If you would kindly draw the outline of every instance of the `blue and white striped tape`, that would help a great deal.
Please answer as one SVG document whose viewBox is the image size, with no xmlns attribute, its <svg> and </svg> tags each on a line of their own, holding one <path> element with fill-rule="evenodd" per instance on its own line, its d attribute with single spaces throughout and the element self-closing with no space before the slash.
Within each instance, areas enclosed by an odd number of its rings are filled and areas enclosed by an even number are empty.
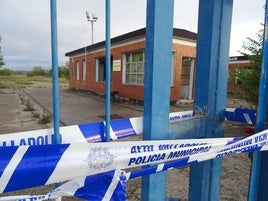
<svg viewBox="0 0 268 201">
<path fill-rule="evenodd" d="M 105 122 L 95 122 L 93 123 L 82 124 L 74 125 L 70 126 L 60 127 L 61 143 L 68 143 L 91 142 L 101 142 L 104 138 Z M 10 134 L 0 135 L 0 146 L 9 146 L 32 145 L 43 145 L 52 144 L 53 134 L 53 129 L 34 130 L 33 131 L 19 132 Z M 137 118 L 114 120 L 111 121 L 111 138 L 114 140 L 125 137 L 142 133 L 142 117 L 137 117 Z"/>
<path fill-rule="evenodd" d="M 60 127 L 61 139 L 62 143 L 96 142 L 106 141 L 104 139 L 105 122 L 96 122 L 94 123 L 90 123 L 74 125 L 72 126 Z M 32 145 L 43 145 L 52 144 L 53 132 L 53 128 L 49 129 L 46 129 L 15 133 L 10 134 L 0 135 L 0 146 L 9 146 Z M 138 117 L 134 118 L 130 118 L 114 120 L 111 121 L 111 127 L 110 129 L 111 139 L 114 140 L 134 135 L 141 134 L 143 130 L 143 117 Z M 255 115 L 256 111 L 252 110 L 236 109 L 230 108 L 226 108 L 226 119 L 230 121 L 237 121 L 246 123 L 250 124 L 255 123 L 256 119 Z M 191 117 L 193 115 L 193 111 L 189 110 L 189 111 L 170 113 L 169 119 L 171 123 L 187 118 Z"/>
<path fill-rule="evenodd" d="M 254 125 L 256 122 L 256 110 L 251 109 L 235 108 L 226 108 L 225 116 L 227 120 L 232 121 L 234 121 L 244 123 L 251 125 Z"/>
<path fill-rule="evenodd" d="M 0 201 L 36 201 L 56 199 L 63 196 L 72 196 L 83 199 L 93 201 L 109 201 L 113 200 L 120 201 L 126 201 L 126 175 L 124 171 L 118 170 L 115 170 L 107 172 L 91 176 L 86 176 L 78 177 L 63 184 L 55 189 L 52 189 L 49 193 L 41 195 L 28 195 L 12 196 L 0 197 Z"/>
<path fill-rule="evenodd" d="M 60 127 L 61 143 L 68 143 L 91 142 L 99 142 L 104 141 L 105 122 L 93 122 L 95 123 L 90 123 L 74 125 L 70 126 Z M 53 128 L 49 129 L 46 129 L 30 131 L 14 133 L 10 134 L 0 135 L 0 146 L 10 146 L 33 145 L 43 145 L 52 144 L 53 134 Z M 113 120 L 111 121 L 110 130 L 111 139 L 114 140 L 134 135 L 141 134 L 143 130 L 143 117 L 137 117 L 135 118 L 129 118 Z M 186 117 L 192 116 L 193 111 L 185 111 L 181 112 L 170 113 L 170 121 L 173 122 Z"/>
<path fill-rule="evenodd" d="M 3 163 L 0 168 L 0 179 L 1 187 L 0 192 L 6 192 L 15 190 L 65 181 L 77 177 L 85 175 L 91 175 L 117 169 L 126 169 L 128 168 L 183 159 L 185 165 L 197 161 L 206 160 L 238 152 L 258 151 L 267 149 L 267 131 L 265 131 L 241 140 L 237 138 L 224 138 L 181 140 L 145 141 L 117 142 L 105 143 L 81 143 L 50 145 L 36 146 L 0 147 L 0 159 Z"/>
<path fill-rule="evenodd" d="M 212 146 L 222 146 L 233 140 L 233 138 L 216 139 L 192 140 L 149 141 L 114 142 L 108 143 L 79 143 L 52 145 L 32 146 L 20 146 L 0 147 L 0 159 L 1 163 L 0 170 L 0 193 L 37 186 L 50 184 L 69 180 L 73 178 L 85 175 L 91 175 L 115 169 L 121 169 L 133 167 L 162 162 L 164 160 L 174 160 L 178 158 L 174 156 L 167 158 L 164 156 L 175 150 L 180 151 L 190 149 L 194 146 L 197 147 L 199 146 L 204 147 L 198 151 L 209 151 Z M 191 154 L 183 154 L 183 156 L 187 156 Z"/>
<path fill-rule="evenodd" d="M 90 175 L 99 174 L 99 176 L 108 171 L 112 171 L 116 169 L 126 169 L 139 166 L 147 165 L 160 164 L 152 167 L 124 174 L 125 180 L 132 179 L 137 177 L 162 171 L 172 168 L 212 159 L 236 153 L 260 151 L 268 150 L 268 130 L 266 130 L 246 138 L 224 138 L 181 140 L 146 141 L 128 142 L 94 143 L 81 143 L 37 146 L 20 146 L 0 147 L 0 160 L 4 162 L 0 166 L 0 174 L 1 192 L 5 192 L 42 185 L 73 179 L 77 177 L 85 178 Z M 115 191 L 120 179 L 115 182 L 114 177 L 105 185 L 111 187 Z M 63 195 L 66 189 L 61 188 L 59 196 Z M 72 190 L 74 195 L 79 196 L 76 190 Z M 46 196 L 35 196 L 41 200 Z M 83 192 L 83 188 L 80 184 L 79 189 Z M 91 177 L 95 182 L 97 177 Z M 97 179 L 100 183 L 104 180 Z M 54 194 L 50 192 L 49 196 Z M 110 196 L 114 194 L 110 192 Z M 106 200 L 102 198 L 98 200 Z"/>
<path fill-rule="evenodd" d="M 96 122 L 98 123 L 82 124 L 75 126 L 60 127 L 60 131 L 62 139 L 62 144 L 58 145 L 51 145 L 52 140 L 52 130 L 48 129 L 33 131 L 16 133 L 5 135 L 0 135 L 0 158 L 1 162 L 0 169 L 0 192 L 6 192 L 68 180 L 81 176 L 98 174 L 107 171 L 113 171 L 113 169 L 134 167 L 157 163 L 162 163 L 149 168 L 127 173 L 125 178 L 132 179 L 144 175 L 166 170 L 170 168 L 182 166 L 192 163 L 224 156 L 232 153 L 247 152 L 267 150 L 267 131 L 257 134 L 252 137 L 244 139 L 236 138 L 204 139 L 161 141 L 114 143 L 108 143 L 88 144 L 85 142 L 99 142 L 103 140 L 103 135 L 105 127 L 105 122 Z M 143 120 L 141 116 L 136 118 L 115 120 L 111 120 L 111 136 L 113 140 L 120 138 L 142 133 L 142 126 Z M 250 124 L 254 124 L 256 120 L 256 111 L 241 110 L 226 108 L 226 120 L 243 122 Z M 170 123 L 193 115 L 193 111 L 185 111 L 170 114 Z M 34 197 L 35 200 L 43 200 L 52 195 L 51 193 L 48 195 L 43 195 Z M 25 196 L 24 200 L 33 200 L 32 196 Z M 20 197 L 16 197 L 15 200 L 20 200 Z M 28 146 L 30 145 L 43 145 L 41 146 Z M 75 171 L 79 167 L 80 172 Z"/>
</svg>

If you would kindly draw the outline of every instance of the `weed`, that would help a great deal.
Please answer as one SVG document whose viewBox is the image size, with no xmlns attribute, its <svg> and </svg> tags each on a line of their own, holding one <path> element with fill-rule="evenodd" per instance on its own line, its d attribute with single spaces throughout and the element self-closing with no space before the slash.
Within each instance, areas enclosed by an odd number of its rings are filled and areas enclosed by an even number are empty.
<svg viewBox="0 0 268 201">
<path fill-rule="evenodd" d="M 35 109 L 29 98 L 28 99 L 23 101 L 26 108 L 25 107 L 24 111 L 35 111 Z"/>
<path fill-rule="evenodd" d="M 24 97 L 20 96 L 21 102 L 21 104 L 25 105 L 26 99 Z"/>
<path fill-rule="evenodd" d="M 36 118 L 40 118 L 40 114 L 36 112 L 32 112 L 33 117 Z"/>
<path fill-rule="evenodd" d="M 52 118 L 51 115 L 48 114 L 43 112 L 41 116 L 40 118 L 39 116 L 39 123 L 41 124 L 45 124 L 50 123 Z"/>
</svg>

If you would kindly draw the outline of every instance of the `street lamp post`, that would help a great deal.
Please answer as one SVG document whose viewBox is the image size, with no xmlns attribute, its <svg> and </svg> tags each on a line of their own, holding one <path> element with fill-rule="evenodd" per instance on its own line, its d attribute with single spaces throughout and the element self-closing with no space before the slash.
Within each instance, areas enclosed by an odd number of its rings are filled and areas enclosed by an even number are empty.
<svg viewBox="0 0 268 201">
<path fill-rule="evenodd" d="M 86 16 L 88 21 L 91 22 L 91 29 L 92 41 L 92 45 L 94 41 L 93 31 L 95 29 L 93 27 L 93 23 L 97 21 L 98 18 L 96 14 L 94 13 L 92 13 L 92 16 L 90 16 L 88 11 L 86 11 Z"/>
</svg>

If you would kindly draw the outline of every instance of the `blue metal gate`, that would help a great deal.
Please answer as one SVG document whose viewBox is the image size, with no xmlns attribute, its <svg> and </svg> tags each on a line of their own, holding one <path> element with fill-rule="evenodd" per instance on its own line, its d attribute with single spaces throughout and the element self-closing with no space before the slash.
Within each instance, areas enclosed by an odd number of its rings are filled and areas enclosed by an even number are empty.
<svg viewBox="0 0 268 201">
<path fill-rule="evenodd" d="M 198 138 L 203 138 L 224 137 L 224 127 L 228 71 L 228 63 L 233 0 L 199 0 L 198 34 L 197 47 L 197 58 L 194 109 L 194 115 L 190 120 L 170 124 L 168 120 L 170 99 L 170 71 L 166 70 L 166 66 L 171 66 L 172 56 L 172 39 L 174 0 L 147 0 L 146 46 L 145 87 L 144 118 L 144 140 L 167 139 Z M 221 159 L 215 159 L 190 166 L 190 174 L 189 201 L 214 201 L 219 200 L 219 195 L 221 175 Z M 252 168 L 249 196 L 249 201 L 262 201 L 267 200 L 268 174 L 266 170 L 268 167 L 268 152 L 254 154 L 254 158 Z M 263 50 L 262 75 L 260 86 L 260 97 L 257 126 L 258 131 L 268 128 L 268 77 L 267 73 L 268 47 L 267 40 L 268 36 L 267 29 L 267 3 L 266 1 L 265 34 Z M 142 201 L 161 201 L 166 200 L 166 173 L 159 173 L 157 174 L 144 177 L 142 181 Z M 110 14 L 110 1 L 106 0 L 106 20 L 107 34 L 106 41 L 110 40 L 109 36 Z M 59 110 L 56 103 L 54 111 L 54 128 L 58 128 L 58 118 L 56 118 Z M 54 62 L 53 74 L 58 75 L 55 69 L 57 65 L 57 54 L 54 48 L 52 57 Z M 55 32 L 55 26 L 52 26 L 52 47 L 57 42 Z M 54 3 L 57 0 L 51 0 L 51 14 L 55 13 L 56 7 Z M 109 98 L 106 103 L 107 105 L 107 126 L 109 129 Z M 110 58 L 109 53 L 110 43 L 106 42 L 107 58 Z M 54 97 L 58 96 L 56 80 L 53 84 L 55 90 Z M 51 19 L 52 25 L 55 25 L 55 16 L 52 14 Z M 106 86 L 106 94 L 109 94 L 109 86 Z M 107 130 L 107 139 L 109 139 L 109 131 Z M 57 75 L 52 78 L 57 80 Z M 109 79 L 109 72 L 106 73 Z M 54 103 L 59 101 L 54 99 Z M 107 69 L 111 69 L 108 65 Z M 59 132 L 55 129 L 55 133 Z M 105 62 L 109 65 L 110 62 Z"/>
<path fill-rule="evenodd" d="M 199 5 L 197 55 L 196 77 L 194 101 L 194 116 L 190 121 L 173 124 L 169 124 L 168 120 L 169 106 L 169 86 L 170 72 L 164 68 L 171 65 L 171 52 L 173 20 L 173 0 L 147 0 L 146 48 L 145 86 L 144 125 L 144 140 L 161 139 L 196 138 L 224 137 L 224 125 L 227 89 L 228 69 L 229 49 L 233 0 L 200 0 Z M 191 166 L 190 174 L 189 201 L 212 201 L 219 200 L 219 196 L 221 175 L 221 159 L 215 159 Z M 267 152 L 255 154 L 252 172 L 252 176 L 249 196 L 249 200 L 267 200 L 267 192 L 268 173 L 264 170 L 268 167 Z M 166 178 L 165 173 L 155 174 L 143 178 L 142 185 L 142 200 L 146 201 L 165 200 Z M 267 99 L 268 101 L 267 80 L 267 33 L 265 33 L 265 37 L 263 59 L 263 73 L 260 85 L 260 100 L 258 114 L 258 131 L 265 129 L 268 121 L 267 114 L 268 112 Z M 267 26 L 267 15 L 265 24 Z"/>
</svg>

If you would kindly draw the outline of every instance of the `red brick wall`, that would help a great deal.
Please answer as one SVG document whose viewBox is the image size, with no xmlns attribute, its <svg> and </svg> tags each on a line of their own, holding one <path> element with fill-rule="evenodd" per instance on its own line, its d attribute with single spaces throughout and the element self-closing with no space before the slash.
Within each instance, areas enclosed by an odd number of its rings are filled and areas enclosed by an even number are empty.
<svg viewBox="0 0 268 201">
<path fill-rule="evenodd" d="M 181 73 L 182 61 L 183 57 L 187 57 L 194 58 L 196 57 L 196 47 L 189 46 L 178 44 L 173 44 L 173 51 L 175 51 L 176 57 L 176 65 L 175 80 L 175 84 L 172 88 L 171 86 L 171 100 L 179 100 L 180 98 L 181 77 Z"/>
<path fill-rule="evenodd" d="M 127 84 L 123 83 L 123 54 L 125 53 L 132 52 L 138 50 L 145 50 L 145 43 L 144 42 L 140 42 L 130 45 L 113 48 L 111 51 L 113 55 L 113 59 L 116 60 L 121 60 L 121 71 L 117 71 L 113 72 L 114 79 L 113 80 L 114 91 L 119 91 L 118 95 L 124 97 L 139 100 L 143 100 L 143 94 L 144 90 L 143 89 L 143 85 L 135 85 Z"/>
<path fill-rule="evenodd" d="M 85 58 L 85 55 L 78 56 L 74 58 L 70 58 L 69 64 L 72 71 L 70 78 L 70 86 L 73 88 L 77 88 L 85 90 L 93 91 L 99 93 L 104 93 L 105 89 L 105 82 L 96 82 L 96 59 L 105 55 L 104 51 L 99 51 L 101 52 L 92 53 L 86 56 L 87 64 L 87 74 L 86 81 L 82 81 L 82 62 Z M 122 82 L 123 74 L 123 54 L 128 52 L 132 52 L 138 50 L 145 50 L 145 42 L 137 42 L 137 43 L 129 45 L 114 47 L 112 47 L 111 52 L 114 60 L 121 60 L 121 70 L 111 72 L 112 76 L 111 91 L 119 91 L 118 96 L 139 100 L 144 100 L 144 89 L 143 85 L 136 85 L 126 84 Z M 195 58 L 196 51 L 194 47 L 187 46 L 183 45 L 174 44 L 173 49 L 176 53 L 176 64 L 175 81 L 175 85 L 171 87 L 171 100 L 174 101 L 179 100 L 180 96 L 180 83 L 181 75 L 182 57 L 191 57 Z M 80 62 L 79 63 L 79 69 L 80 79 L 76 81 L 76 61 Z"/>
<path fill-rule="evenodd" d="M 229 75 L 228 84 L 227 88 L 228 92 L 236 92 L 241 91 L 241 90 L 238 85 L 237 85 L 235 81 L 236 77 L 235 75 L 236 73 L 237 68 L 240 67 L 251 67 L 251 63 L 248 61 L 249 62 L 244 63 L 246 62 L 239 62 L 231 63 L 230 61 L 229 66 Z"/>
</svg>

